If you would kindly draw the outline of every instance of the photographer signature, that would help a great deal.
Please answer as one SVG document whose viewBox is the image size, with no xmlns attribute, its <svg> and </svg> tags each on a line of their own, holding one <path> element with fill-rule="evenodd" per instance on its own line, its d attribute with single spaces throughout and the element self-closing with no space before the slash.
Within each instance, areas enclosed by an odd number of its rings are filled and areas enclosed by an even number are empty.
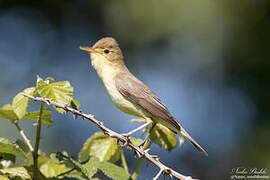
<svg viewBox="0 0 270 180">
<path fill-rule="evenodd" d="M 234 174 L 240 174 L 238 175 L 243 174 L 266 174 L 267 168 L 258 168 L 254 167 L 256 168 L 241 167 L 235 167 L 234 169 L 233 167 L 231 173 Z"/>
</svg>

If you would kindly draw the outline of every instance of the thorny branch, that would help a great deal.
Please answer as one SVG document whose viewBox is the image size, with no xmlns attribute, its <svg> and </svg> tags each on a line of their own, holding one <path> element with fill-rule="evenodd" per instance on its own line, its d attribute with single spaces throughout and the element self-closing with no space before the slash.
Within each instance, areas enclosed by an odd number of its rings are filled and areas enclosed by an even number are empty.
<svg viewBox="0 0 270 180">
<path fill-rule="evenodd" d="M 162 174 L 172 176 L 180 180 L 195 180 L 197 179 L 192 179 L 192 177 L 183 175 L 179 173 L 168 167 L 159 161 L 159 158 L 153 156 L 149 154 L 147 150 L 143 150 L 143 149 L 128 142 L 127 138 L 120 134 L 115 132 L 112 130 L 103 125 L 103 122 L 96 120 L 93 115 L 89 114 L 81 113 L 83 112 L 74 109 L 63 104 L 57 103 L 53 101 L 50 99 L 43 97 L 36 97 L 25 94 L 22 94 L 25 96 L 35 101 L 39 101 L 47 103 L 49 105 L 53 105 L 59 108 L 63 108 L 66 112 L 70 112 L 74 114 L 75 115 L 81 116 L 82 118 L 90 120 L 92 122 L 96 125 L 106 134 L 113 138 L 115 138 L 119 141 L 120 141 L 124 144 L 125 144 L 133 150 L 139 155 L 144 158 L 158 167 L 159 167 L 160 171 L 158 173 L 155 177 L 156 179 Z"/>
</svg>

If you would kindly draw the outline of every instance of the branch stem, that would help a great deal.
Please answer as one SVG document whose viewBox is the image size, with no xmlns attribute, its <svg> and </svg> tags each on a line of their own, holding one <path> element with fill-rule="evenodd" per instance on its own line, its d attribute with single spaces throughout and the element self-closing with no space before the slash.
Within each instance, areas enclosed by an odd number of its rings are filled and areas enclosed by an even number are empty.
<svg viewBox="0 0 270 180">
<path fill-rule="evenodd" d="M 122 165 L 124 169 L 127 173 L 129 173 L 128 170 L 128 168 L 126 160 L 124 154 L 122 147 L 120 150 L 120 154 Z"/>
<path fill-rule="evenodd" d="M 139 170 L 142 164 L 143 160 L 143 158 L 139 158 L 139 160 L 138 160 L 134 171 L 131 178 L 132 180 L 136 180 L 137 177 L 139 173 Z"/>
<path fill-rule="evenodd" d="M 44 102 L 41 102 L 40 104 L 40 108 L 37 124 L 36 130 L 36 134 L 35 145 L 33 154 L 34 170 L 34 179 L 37 180 L 38 178 L 39 171 L 38 166 L 38 152 L 40 140 L 41 128 L 42 115 L 44 107 Z"/>
<path fill-rule="evenodd" d="M 103 122 L 96 120 L 93 115 L 89 114 L 85 114 L 80 111 L 77 110 L 67 106 L 63 104 L 57 103 L 53 101 L 50 99 L 43 97 L 35 97 L 27 94 L 23 94 L 23 95 L 36 101 L 40 101 L 48 104 L 49 105 L 53 105 L 66 111 L 66 112 L 70 112 L 74 114 L 75 115 L 81 116 L 82 118 L 90 120 L 93 123 L 97 126 L 106 134 L 113 138 L 115 138 L 123 143 L 127 143 L 127 147 L 128 146 L 138 154 L 140 154 L 142 158 L 144 158 L 148 161 L 155 165 L 160 169 L 166 169 L 166 174 L 173 176 L 178 179 L 181 180 L 188 180 L 186 179 L 192 180 L 196 180 L 189 177 L 191 176 L 186 176 L 179 173 L 168 167 L 159 161 L 158 158 L 154 157 L 148 153 L 149 152 L 140 147 L 136 146 L 132 143 L 128 143 L 127 142 L 127 138 L 120 134 L 110 129 L 103 125 Z"/>
</svg>

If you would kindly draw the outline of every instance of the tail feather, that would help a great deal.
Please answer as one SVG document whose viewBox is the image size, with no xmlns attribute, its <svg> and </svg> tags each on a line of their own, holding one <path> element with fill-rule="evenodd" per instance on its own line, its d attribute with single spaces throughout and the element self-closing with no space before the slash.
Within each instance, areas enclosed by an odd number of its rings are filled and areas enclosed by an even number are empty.
<svg viewBox="0 0 270 180">
<path fill-rule="evenodd" d="M 195 140 L 182 128 L 181 127 L 181 132 L 178 132 L 178 134 L 180 138 L 180 143 L 181 145 L 184 141 L 183 138 L 188 140 L 192 145 L 202 153 L 206 155 L 207 157 L 208 155 L 208 154 Z"/>
</svg>

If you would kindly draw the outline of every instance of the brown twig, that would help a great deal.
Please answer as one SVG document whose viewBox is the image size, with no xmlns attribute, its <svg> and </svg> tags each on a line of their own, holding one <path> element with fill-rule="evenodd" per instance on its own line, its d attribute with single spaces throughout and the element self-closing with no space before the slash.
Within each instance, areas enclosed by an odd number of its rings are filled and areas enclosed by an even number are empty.
<svg viewBox="0 0 270 180">
<path fill-rule="evenodd" d="M 81 116 L 82 118 L 87 119 L 94 123 L 96 125 L 106 134 L 113 138 L 115 138 L 125 144 L 126 142 L 128 147 L 129 147 L 142 157 L 144 158 L 158 167 L 159 167 L 160 170 L 157 177 L 161 174 L 166 174 L 174 177 L 181 180 L 196 180 L 191 178 L 193 177 L 183 175 L 177 172 L 160 162 L 158 158 L 154 157 L 147 152 L 149 151 L 144 150 L 141 148 L 132 144 L 133 143 L 127 143 L 127 138 L 120 134 L 115 132 L 103 125 L 103 122 L 96 120 L 93 115 L 89 114 L 85 114 L 80 111 L 74 109 L 63 104 L 57 103 L 53 101 L 50 99 L 43 97 L 36 97 L 25 94 L 22 94 L 25 96 L 35 101 L 39 101 L 47 103 L 49 105 L 53 105 L 56 107 L 64 109 L 66 112 L 70 112 L 74 114 L 75 115 Z"/>
</svg>

